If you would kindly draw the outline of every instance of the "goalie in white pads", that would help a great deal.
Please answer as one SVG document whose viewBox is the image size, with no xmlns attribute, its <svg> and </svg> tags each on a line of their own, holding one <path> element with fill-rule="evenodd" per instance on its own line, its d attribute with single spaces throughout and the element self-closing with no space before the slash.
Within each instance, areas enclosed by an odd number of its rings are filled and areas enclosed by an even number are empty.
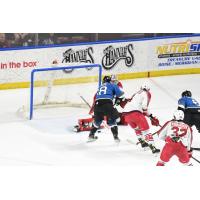
<svg viewBox="0 0 200 200">
<path fill-rule="evenodd" d="M 192 155 L 191 147 L 192 139 L 192 129 L 188 125 L 183 122 L 184 117 L 184 113 L 180 110 L 176 110 L 174 113 L 174 119 L 165 123 L 165 124 L 160 130 L 158 134 L 159 134 L 160 139 L 164 140 L 165 144 L 160 155 L 160 159 L 157 163 L 157 166 L 164 166 L 170 159 L 174 155 L 178 157 L 180 162 L 185 165 L 192 165 L 190 162 L 190 158 Z"/>
</svg>

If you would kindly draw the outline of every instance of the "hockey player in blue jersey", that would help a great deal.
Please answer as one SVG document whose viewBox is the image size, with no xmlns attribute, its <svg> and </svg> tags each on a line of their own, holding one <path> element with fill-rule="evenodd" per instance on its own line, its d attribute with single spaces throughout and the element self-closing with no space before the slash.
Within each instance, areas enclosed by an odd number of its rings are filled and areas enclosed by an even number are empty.
<svg viewBox="0 0 200 200">
<path fill-rule="evenodd" d="M 105 116 L 107 117 L 107 124 L 111 127 L 111 131 L 116 142 L 120 142 L 120 141 L 118 137 L 118 128 L 116 120 L 119 118 L 119 114 L 117 110 L 113 107 L 113 99 L 115 96 L 119 98 L 124 99 L 123 97 L 124 93 L 116 84 L 111 83 L 111 78 L 110 76 L 106 76 L 103 78 L 103 82 L 97 92 L 96 97 L 94 108 L 94 119 L 93 126 L 90 132 L 88 141 L 93 141 L 97 139 L 99 137 L 95 136 L 95 134 L 98 129 L 101 125 L 102 121 L 103 121 Z"/>
<path fill-rule="evenodd" d="M 187 90 L 182 93 L 182 97 L 178 100 L 178 110 L 182 110 L 184 113 L 184 122 L 190 126 L 191 126 L 195 125 L 199 133 L 200 131 L 200 104 L 193 98 L 192 97 L 192 92 Z"/>
</svg>

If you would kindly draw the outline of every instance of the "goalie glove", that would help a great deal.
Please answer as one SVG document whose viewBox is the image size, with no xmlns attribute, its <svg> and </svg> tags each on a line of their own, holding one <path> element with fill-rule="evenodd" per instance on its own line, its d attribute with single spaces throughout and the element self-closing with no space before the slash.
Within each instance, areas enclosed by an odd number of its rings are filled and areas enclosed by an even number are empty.
<svg viewBox="0 0 200 200">
<path fill-rule="evenodd" d="M 114 104 L 115 106 L 119 106 L 122 100 L 122 98 L 116 98 Z"/>
<path fill-rule="evenodd" d="M 160 126 L 159 120 L 151 114 L 150 113 L 149 117 L 151 121 L 151 124 L 154 126 Z"/>
</svg>

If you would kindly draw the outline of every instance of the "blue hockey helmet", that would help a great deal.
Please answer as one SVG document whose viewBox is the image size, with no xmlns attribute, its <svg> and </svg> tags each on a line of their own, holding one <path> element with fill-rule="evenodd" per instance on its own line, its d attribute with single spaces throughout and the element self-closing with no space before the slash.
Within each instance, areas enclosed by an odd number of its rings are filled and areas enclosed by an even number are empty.
<svg viewBox="0 0 200 200">
<path fill-rule="evenodd" d="M 187 91 L 182 92 L 182 97 L 186 97 L 184 96 L 188 97 L 191 97 L 192 95 L 191 91 L 185 90 Z"/>
<path fill-rule="evenodd" d="M 110 83 L 111 81 L 111 77 L 109 76 L 104 76 L 103 81 L 103 83 L 107 83 L 106 82 Z"/>
</svg>

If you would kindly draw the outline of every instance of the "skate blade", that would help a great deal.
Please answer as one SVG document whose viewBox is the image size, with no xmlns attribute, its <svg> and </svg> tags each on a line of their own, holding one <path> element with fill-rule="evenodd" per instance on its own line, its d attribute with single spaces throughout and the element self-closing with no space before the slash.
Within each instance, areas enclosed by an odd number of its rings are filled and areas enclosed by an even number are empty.
<svg viewBox="0 0 200 200">
<path fill-rule="evenodd" d="M 142 151 L 147 151 L 151 149 L 148 147 L 140 147 L 144 150 Z"/>
<path fill-rule="evenodd" d="M 88 143 L 94 142 L 98 139 L 88 139 L 87 142 Z"/>
<path fill-rule="evenodd" d="M 118 146 L 119 145 L 121 141 L 119 140 L 114 140 L 114 143 Z"/>
<path fill-rule="evenodd" d="M 160 152 L 158 153 L 153 153 L 154 157 L 159 157 Z"/>
<path fill-rule="evenodd" d="M 153 153 L 152 151 L 152 154 L 156 157 L 158 157 L 160 154 L 160 152 L 157 152 Z"/>
</svg>

